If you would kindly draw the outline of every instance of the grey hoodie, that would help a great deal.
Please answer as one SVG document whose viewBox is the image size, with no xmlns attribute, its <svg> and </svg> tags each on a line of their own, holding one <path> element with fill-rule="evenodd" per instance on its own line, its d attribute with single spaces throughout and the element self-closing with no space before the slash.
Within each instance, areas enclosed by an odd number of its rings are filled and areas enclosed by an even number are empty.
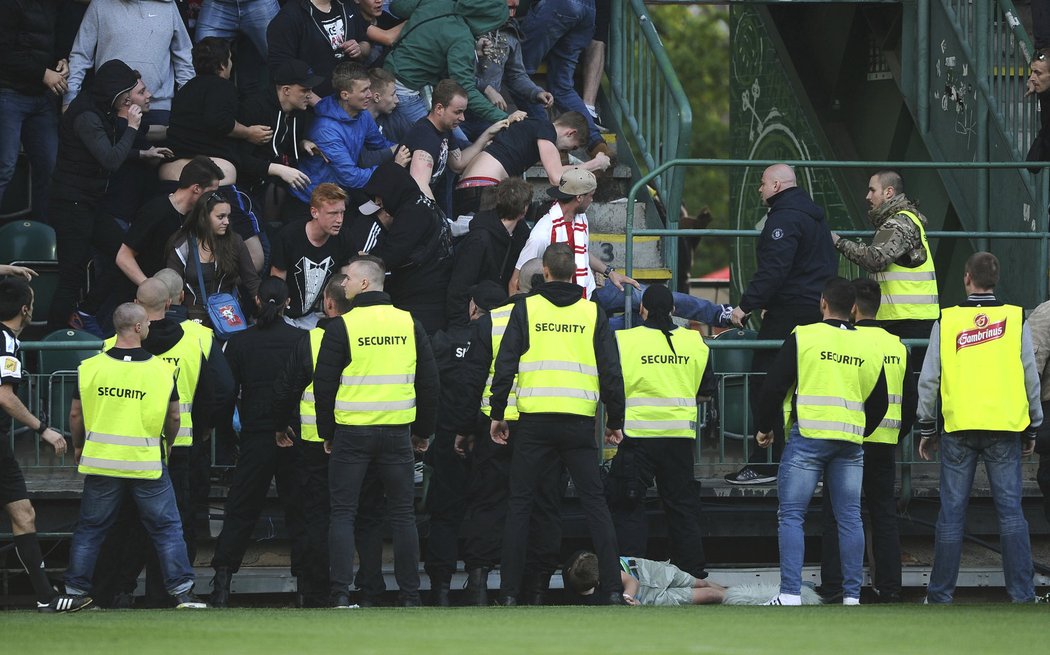
<svg viewBox="0 0 1050 655">
<path fill-rule="evenodd" d="M 69 104 L 79 91 L 86 73 L 103 62 L 117 58 L 140 72 L 147 89 L 152 93 L 151 110 L 170 111 L 176 83 L 181 86 L 194 77 L 191 56 L 192 43 L 173 0 L 92 0 L 85 14 L 69 57 L 70 72 L 67 91 L 62 104 Z"/>
</svg>

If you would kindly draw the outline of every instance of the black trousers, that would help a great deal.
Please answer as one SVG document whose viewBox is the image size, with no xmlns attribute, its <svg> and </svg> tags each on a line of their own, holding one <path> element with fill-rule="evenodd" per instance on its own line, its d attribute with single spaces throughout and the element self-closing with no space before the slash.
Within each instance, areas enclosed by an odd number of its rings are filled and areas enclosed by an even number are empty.
<svg viewBox="0 0 1050 655">
<path fill-rule="evenodd" d="M 59 271 L 59 277 L 48 317 L 48 330 L 67 328 L 71 313 L 75 310 L 77 298 L 84 286 L 88 264 L 96 251 L 109 265 L 109 276 L 120 273 L 113 262 L 122 242 L 124 234 L 119 225 L 107 214 L 99 210 L 97 202 L 68 199 L 59 193 L 51 198 L 49 212 L 51 224 L 56 233 L 56 249 Z M 82 305 L 85 312 L 94 313 L 105 299 L 114 285 L 115 278 L 111 277 L 107 280 L 100 277 L 93 286 L 91 292 Z"/>
<path fill-rule="evenodd" d="M 465 500 L 467 488 L 468 473 L 466 461 L 458 456 L 454 450 L 455 434 L 438 432 L 426 453 L 425 461 L 433 470 L 430 477 L 426 500 L 426 508 L 429 514 L 429 533 L 425 558 L 425 569 L 433 584 L 440 582 L 448 583 L 456 569 L 459 549 L 458 544 L 460 528 L 465 511 Z"/>
<path fill-rule="evenodd" d="M 693 440 L 678 438 L 628 438 L 620 444 L 616 458 L 635 458 L 636 473 L 647 481 L 655 478 L 665 513 L 672 546 L 672 563 L 693 576 L 702 579 L 707 575 L 701 528 L 701 506 L 698 483 L 694 476 Z M 647 557 L 648 523 L 646 518 L 643 485 L 641 498 L 623 498 L 614 493 L 610 506 L 620 548 L 619 553 L 624 556 Z"/>
<path fill-rule="evenodd" d="M 305 523 L 300 495 L 299 468 L 299 453 L 293 448 L 280 448 L 276 445 L 274 432 L 262 432 L 242 432 L 240 440 L 239 456 L 230 489 L 225 504 L 223 529 L 219 536 L 211 565 L 214 569 L 225 568 L 234 573 L 239 569 L 253 532 L 263 509 L 272 479 L 276 479 L 278 495 L 284 508 L 286 526 L 291 542 L 291 573 L 299 576 L 305 543 Z"/>
<path fill-rule="evenodd" d="M 155 606 L 168 605 L 169 599 L 155 548 L 140 519 L 137 507 L 128 494 L 128 502 L 123 502 L 117 520 L 106 536 L 95 567 L 92 592 L 103 606 L 110 604 L 118 594 L 135 592 L 139 573 L 146 567 L 146 597 L 149 604 Z M 172 448 L 168 462 L 168 469 L 183 529 L 183 535 L 191 565 L 195 560 L 197 549 L 197 537 L 192 500 L 194 496 L 190 476 L 192 456 L 191 447 Z"/>
<path fill-rule="evenodd" d="M 469 457 L 470 473 L 466 495 L 466 506 L 461 528 L 463 542 L 462 557 L 467 570 L 482 568 L 490 570 L 500 563 L 510 490 L 509 481 L 513 449 L 516 442 L 512 439 L 507 446 L 496 444 L 490 437 L 490 419 L 480 413 L 475 429 L 474 447 Z M 555 461 L 552 468 L 540 474 L 538 483 L 542 489 L 535 495 L 533 508 L 529 520 L 529 535 L 524 573 L 526 577 L 549 578 L 560 566 L 560 546 L 562 534 L 560 507 L 566 484 L 563 463 Z M 511 423 L 512 434 L 516 429 L 517 423 Z"/>
<path fill-rule="evenodd" d="M 803 307 L 779 308 L 768 311 L 763 319 L 757 336 L 758 340 L 786 339 L 795 327 L 819 322 L 821 318 L 819 307 Z M 772 464 L 766 464 L 767 452 L 753 445 L 749 455 L 748 462 L 752 469 L 764 473 L 775 474 L 785 445 L 784 425 L 778 420 L 773 427 L 774 441 L 771 448 Z M 766 373 L 779 353 L 779 350 L 762 349 L 754 351 L 751 370 L 754 373 Z M 757 406 L 760 401 L 764 376 L 754 376 L 750 378 L 749 394 L 753 417 L 758 414 Z"/>
<path fill-rule="evenodd" d="M 868 443 L 864 445 L 864 466 L 862 486 L 869 524 L 866 531 L 871 535 L 873 558 L 873 586 L 881 596 L 895 596 L 901 594 L 902 576 L 900 539 L 895 490 L 896 468 L 896 445 Z M 830 488 L 823 485 L 821 584 L 823 595 L 834 595 L 842 591 L 842 579 L 839 549 L 838 529 L 831 506 Z"/>
<path fill-rule="evenodd" d="M 297 441 L 295 447 L 301 450 L 301 496 L 305 528 L 304 561 L 300 568 L 301 588 L 307 606 L 329 606 L 329 532 L 330 510 L 329 479 L 329 455 L 325 453 L 322 442 Z M 378 475 L 373 466 L 366 474 L 362 487 L 360 508 L 355 527 L 355 536 L 360 564 L 355 580 L 357 586 L 370 598 L 377 599 L 385 590 L 382 568 L 383 537 L 382 528 L 385 499 Z"/>
<path fill-rule="evenodd" d="M 595 442 L 595 423 L 593 417 L 560 415 L 556 421 L 536 419 L 524 414 L 509 437 L 514 443 L 510 474 L 510 495 L 503 541 L 500 595 L 517 597 L 520 593 L 530 529 L 530 517 L 537 495 L 545 491 L 539 483 L 541 476 L 560 461 L 568 469 L 580 499 L 599 564 L 602 593 L 622 592 L 616 535 L 605 499 L 598 463 L 598 448 Z"/>
</svg>

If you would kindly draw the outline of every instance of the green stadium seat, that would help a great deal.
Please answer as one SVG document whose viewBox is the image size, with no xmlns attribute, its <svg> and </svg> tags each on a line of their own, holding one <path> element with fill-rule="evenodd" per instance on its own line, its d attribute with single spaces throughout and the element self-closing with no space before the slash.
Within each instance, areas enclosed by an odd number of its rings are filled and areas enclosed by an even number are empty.
<svg viewBox="0 0 1050 655">
<path fill-rule="evenodd" d="M 29 220 L 19 220 L 7 224 L 0 227 L 0 263 L 33 262 L 57 262 L 55 231 L 46 224 Z"/>
<path fill-rule="evenodd" d="M 69 341 L 84 342 L 86 347 L 70 350 L 41 350 L 38 354 L 39 371 L 41 378 L 47 380 L 46 402 L 51 425 L 65 434 L 69 434 L 68 417 L 74 390 L 76 386 L 76 369 L 82 361 L 99 353 L 99 339 L 90 333 L 72 329 L 57 330 L 43 338 L 43 342 Z"/>
<path fill-rule="evenodd" d="M 723 412 L 720 416 L 723 433 L 727 438 L 742 439 L 754 434 L 750 410 L 747 400 L 747 378 L 745 374 L 751 370 L 753 349 L 746 348 L 712 349 L 711 353 L 712 369 L 715 374 L 724 380 L 721 388 Z M 757 337 L 757 331 L 742 329 L 726 330 L 714 338 L 720 343 L 730 341 L 754 341 Z"/>
</svg>

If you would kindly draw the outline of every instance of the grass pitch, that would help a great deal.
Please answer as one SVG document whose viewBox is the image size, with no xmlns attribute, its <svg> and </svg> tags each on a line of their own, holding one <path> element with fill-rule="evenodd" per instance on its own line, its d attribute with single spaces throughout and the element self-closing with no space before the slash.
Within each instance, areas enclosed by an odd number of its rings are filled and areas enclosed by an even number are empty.
<svg viewBox="0 0 1050 655">
<path fill-rule="evenodd" d="M 791 655 L 795 653 L 857 655 L 861 653 L 923 654 L 1006 653 L 1021 655 L 1046 652 L 1046 633 L 1050 620 L 1050 606 L 996 604 L 934 607 L 916 605 L 843 607 L 780 607 L 586 608 L 582 607 L 322 610 L 284 610 L 278 609 L 85 611 L 72 615 L 42 615 L 31 612 L 0 612 L 0 652 L 12 655 L 111 655 L 169 653 L 181 655 L 346 653 L 495 655 L 683 653 Z"/>
</svg>

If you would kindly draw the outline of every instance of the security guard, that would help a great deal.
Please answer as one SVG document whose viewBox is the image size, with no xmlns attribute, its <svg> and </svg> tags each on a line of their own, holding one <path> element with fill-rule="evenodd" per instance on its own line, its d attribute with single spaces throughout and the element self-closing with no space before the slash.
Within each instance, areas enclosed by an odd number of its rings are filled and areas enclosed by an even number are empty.
<svg viewBox="0 0 1050 655">
<path fill-rule="evenodd" d="M 863 496 L 868 510 L 873 557 L 871 565 L 874 591 L 878 603 L 895 603 L 901 601 L 902 573 L 898 518 L 895 494 L 896 452 L 900 437 L 910 432 L 914 420 L 917 397 L 915 378 L 911 373 L 910 355 L 900 339 L 881 328 L 875 317 L 878 311 L 881 293 L 878 283 L 870 279 L 859 278 L 851 282 L 857 295 L 853 313 L 854 325 L 863 336 L 874 341 L 883 352 L 888 396 L 888 411 L 873 433 L 864 439 Z M 825 488 L 824 497 L 821 579 L 820 593 L 826 601 L 841 600 L 842 580 L 838 538 L 830 494 Z"/>
<path fill-rule="evenodd" d="M 648 482 L 655 477 L 666 516 L 672 547 L 672 562 L 699 580 L 707 576 L 700 527 L 700 499 L 693 469 L 698 397 L 711 397 L 714 392 L 714 379 L 706 346 L 699 332 L 675 327 L 671 317 L 674 308 L 672 292 L 665 286 L 654 285 L 645 289 L 640 310 L 644 323 L 637 327 L 615 333 L 623 373 L 626 401 L 625 436 L 611 465 L 611 507 L 621 554 L 640 557 L 646 557 L 648 529 L 644 502 Z"/>
<path fill-rule="evenodd" d="M 597 305 L 584 299 L 582 287 L 572 283 L 576 267 L 571 247 L 561 243 L 550 245 L 543 254 L 545 285 L 513 310 L 497 355 L 490 399 L 491 438 L 502 445 L 508 442 L 507 405 L 514 378 L 518 375 L 517 402 L 519 418 L 513 438 L 515 442 L 510 475 L 510 499 L 503 540 L 500 599 L 503 605 L 518 605 L 529 531 L 529 519 L 543 463 L 559 459 L 564 462 L 571 475 L 581 502 L 599 561 L 602 599 L 611 604 L 624 604 L 615 533 L 606 503 L 599 474 L 594 422 L 600 390 L 607 409 L 606 442 L 621 442 L 624 410 L 622 377 L 607 322 Z"/>
<path fill-rule="evenodd" d="M 1021 509 L 1021 458 L 1034 452 L 1036 432 L 1043 422 L 1039 380 L 1030 331 L 1020 307 L 1004 304 L 994 296 L 1000 273 L 999 260 L 989 252 L 977 252 L 966 261 L 963 280 L 968 299 L 963 304 L 943 310 L 939 324 L 934 324 L 920 378 L 917 417 L 921 431 L 920 456 L 928 461 L 940 443 L 940 510 L 937 521 L 934 558 L 926 599 L 930 603 L 951 603 L 958 575 L 967 503 L 978 459 L 984 459 L 999 522 L 1006 591 L 1014 602 L 1034 601 L 1033 570 L 1028 524 Z M 940 439 L 937 424 L 939 395 L 945 435 Z"/>
<path fill-rule="evenodd" d="M 489 605 L 487 585 L 489 573 L 500 561 L 509 494 L 509 475 L 513 444 L 496 444 L 490 437 L 490 397 L 496 357 L 513 309 L 532 293 L 534 281 L 543 284 L 542 259 L 534 258 L 522 266 L 519 282 L 520 293 L 510 297 L 505 304 L 494 306 L 477 320 L 477 337 L 470 348 L 456 397 L 463 405 L 457 420 L 456 453 L 468 461 L 470 471 L 461 535 L 463 546 L 461 553 L 467 574 L 466 601 L 468 605 L 485 606 Z M 552 574 L 561 566 L 561 534 L 560 505 L 566 482 L 562 462 L 554 461 L 539 477 L 539 484 L 547 488 L 536 495 L 536 504 L 532 510 L 527 556 L 519 602 L 530 605 L 544 605 Z M 519 417 L 514 390 L 516 380 L 508 397 L 504 418 L 513 431 Z M 474 289 L 472 295 L 475 304 L 486 305 L 492 301 Z"/>
<path fill-rule="evenodd" d="M 145 309 L 133 303 L 124 303 L 116 308 L 112 319 L 118 336 L 114 347 L 81 363 L 78 369 L 78 391 L 71 404 L 70 421 L 79 473 L 86 474 L 78 524 L 73 537 L 65 580 L 68 594 L 84 594 L 89 587 L 99 548 L 121 505 L 126 490 L 130 490 L 159 555 L 167 589 L 180 608 L 202 608 L 206 606 L 191 594 L 195 575 L 189 563 L 175 496 L 162 454 L 173 445 L 181 422 L 175 367 L 141 348 L 141 340 L 149 334 L 149 323 Z"/>
<path fill-rule="evenodd" d="M 354 308 L 326 327 L 318 355 L 314 381 L 318 432 L 330 454 L 330 492 L 331 512 L 329 545 L 332 606 L 349 608 L 349 588 L 353 581 L 354 533 L 362 483 L 370 463 L 376 462 L 387 500 L 387 517 L 394 541 L 395 577 L 399 586 L 399 603 L 404 606 L 420 606 L 418 565 L 419 547 L 414 510 L 414 450 L 425 451 L 429 435 L 434 431 L 439 382 L 433 354 L 424 329 L 409 313 L 392 307 L 390 296 L 383 292 L 385 269 L 381 259 L 362 255 L 347 265 L 344 289 Z"/>
<path fill-rule="evenodd" d="M 301 494 L 306 525 L 305 564 L 301 573 L 303 607 L 327 607 L 329 603 L 329 559 L 328 555 L 329 497 L 328 457 L 317 431 L 313 378 L 324 330 L 327 325 L 350 310 L 352 305 L 342 288 L 347 276 L 337 272 L 324 288 L 323 309 L 325 316 L 298 344 L 289 358 L 282 376 L 275 382 L 274 399 L 276 442 L 279 447 L 293 447 L 300 450 Z M 373 466 L 365 476 L 355 534 L 361 563 L 355 583 L 364 593 L 360 605 L 376 605 L 385 588 L 382 573 L 382 527 L 385 498 Z"/>
<path fill-rule="evenodd" d="M 885 330 L 901 338 L 926 338 L 934 320 L 940 315 L 938 291 L 934 263 L 925 232 L 926 219 L 904 192 L 904 180 L 896 170 L 880 170 L 870 177 L 866 199 L 870 207 L 868 217 L 876 229 L 872 244 L 866 245 L 831 234 L 835 247 L 842 255 L 868 272 L 881 287 L 882 295 L 877 318 Z"/>
<path fill-rule="evenodd" d="M 848 323 L 856 293 L 848 281 L 835 277 L 825 285 L 820 302 L 824 322 L 797 327 L 788 338 L 767 375 L 759 405 L 756 440 L 761 447 L 771 446 L 773 421 L 782 420 L 791 423 L 777 481 L 779 502 L 778 521 L 781 583 L 779 595 L 767 603 L 773 605 L 800 605 L 804 543 L 803 520 L 821 475 L 833 498 L 833 509 L 838 525 L 843 581 L 843 604 L 859 604 L 864 540 L 860 514 L 864 437 L 872 433 L 883 419 L 888 408 L 886 377 L 883 371 L 884 355 L 874 341 Z"/>
<path fill-rule="evenodd" d="M 180 428 L 168 458 L 168 469 L 180 514 L 188 555 L 191 562 L 195 560 L 197 539 L 191 479 L 191 453 L 194 440 L 206 438 L 215 422 L 215 416 L 233 402 L 233 380 L 223 353 L 208 328 L 200 327 L 203 332 L 187 330 L 183 327 L 194 323 L 178 323 L 166 316 L 170 304 L 170 293 L 165 283 L 155 278 L 147 278 L 137 289 L 135 302 L 145 309 L 150 323 L 148 336 L 142 340 L 142 347 L 148 352 L 172 364 L 177 370 L 176 384 L 180 399 Z M 160 583 L 163 579 L 155 552 L 151 549 L 134 505 L 127 503 L 105 543 L 96 566 L 95 592 L 113 582 L 117 594 L 133 594 L 142 565 L 147 565 L 146 592 L 148 603 L 155 606 L 166 606 L 170 599 Z M 104 341 L 104 349 L 113 348 L 116 336 Z M 119 606 L 120 598 L 114 598 L 114 604 Z"/>
</svg>

